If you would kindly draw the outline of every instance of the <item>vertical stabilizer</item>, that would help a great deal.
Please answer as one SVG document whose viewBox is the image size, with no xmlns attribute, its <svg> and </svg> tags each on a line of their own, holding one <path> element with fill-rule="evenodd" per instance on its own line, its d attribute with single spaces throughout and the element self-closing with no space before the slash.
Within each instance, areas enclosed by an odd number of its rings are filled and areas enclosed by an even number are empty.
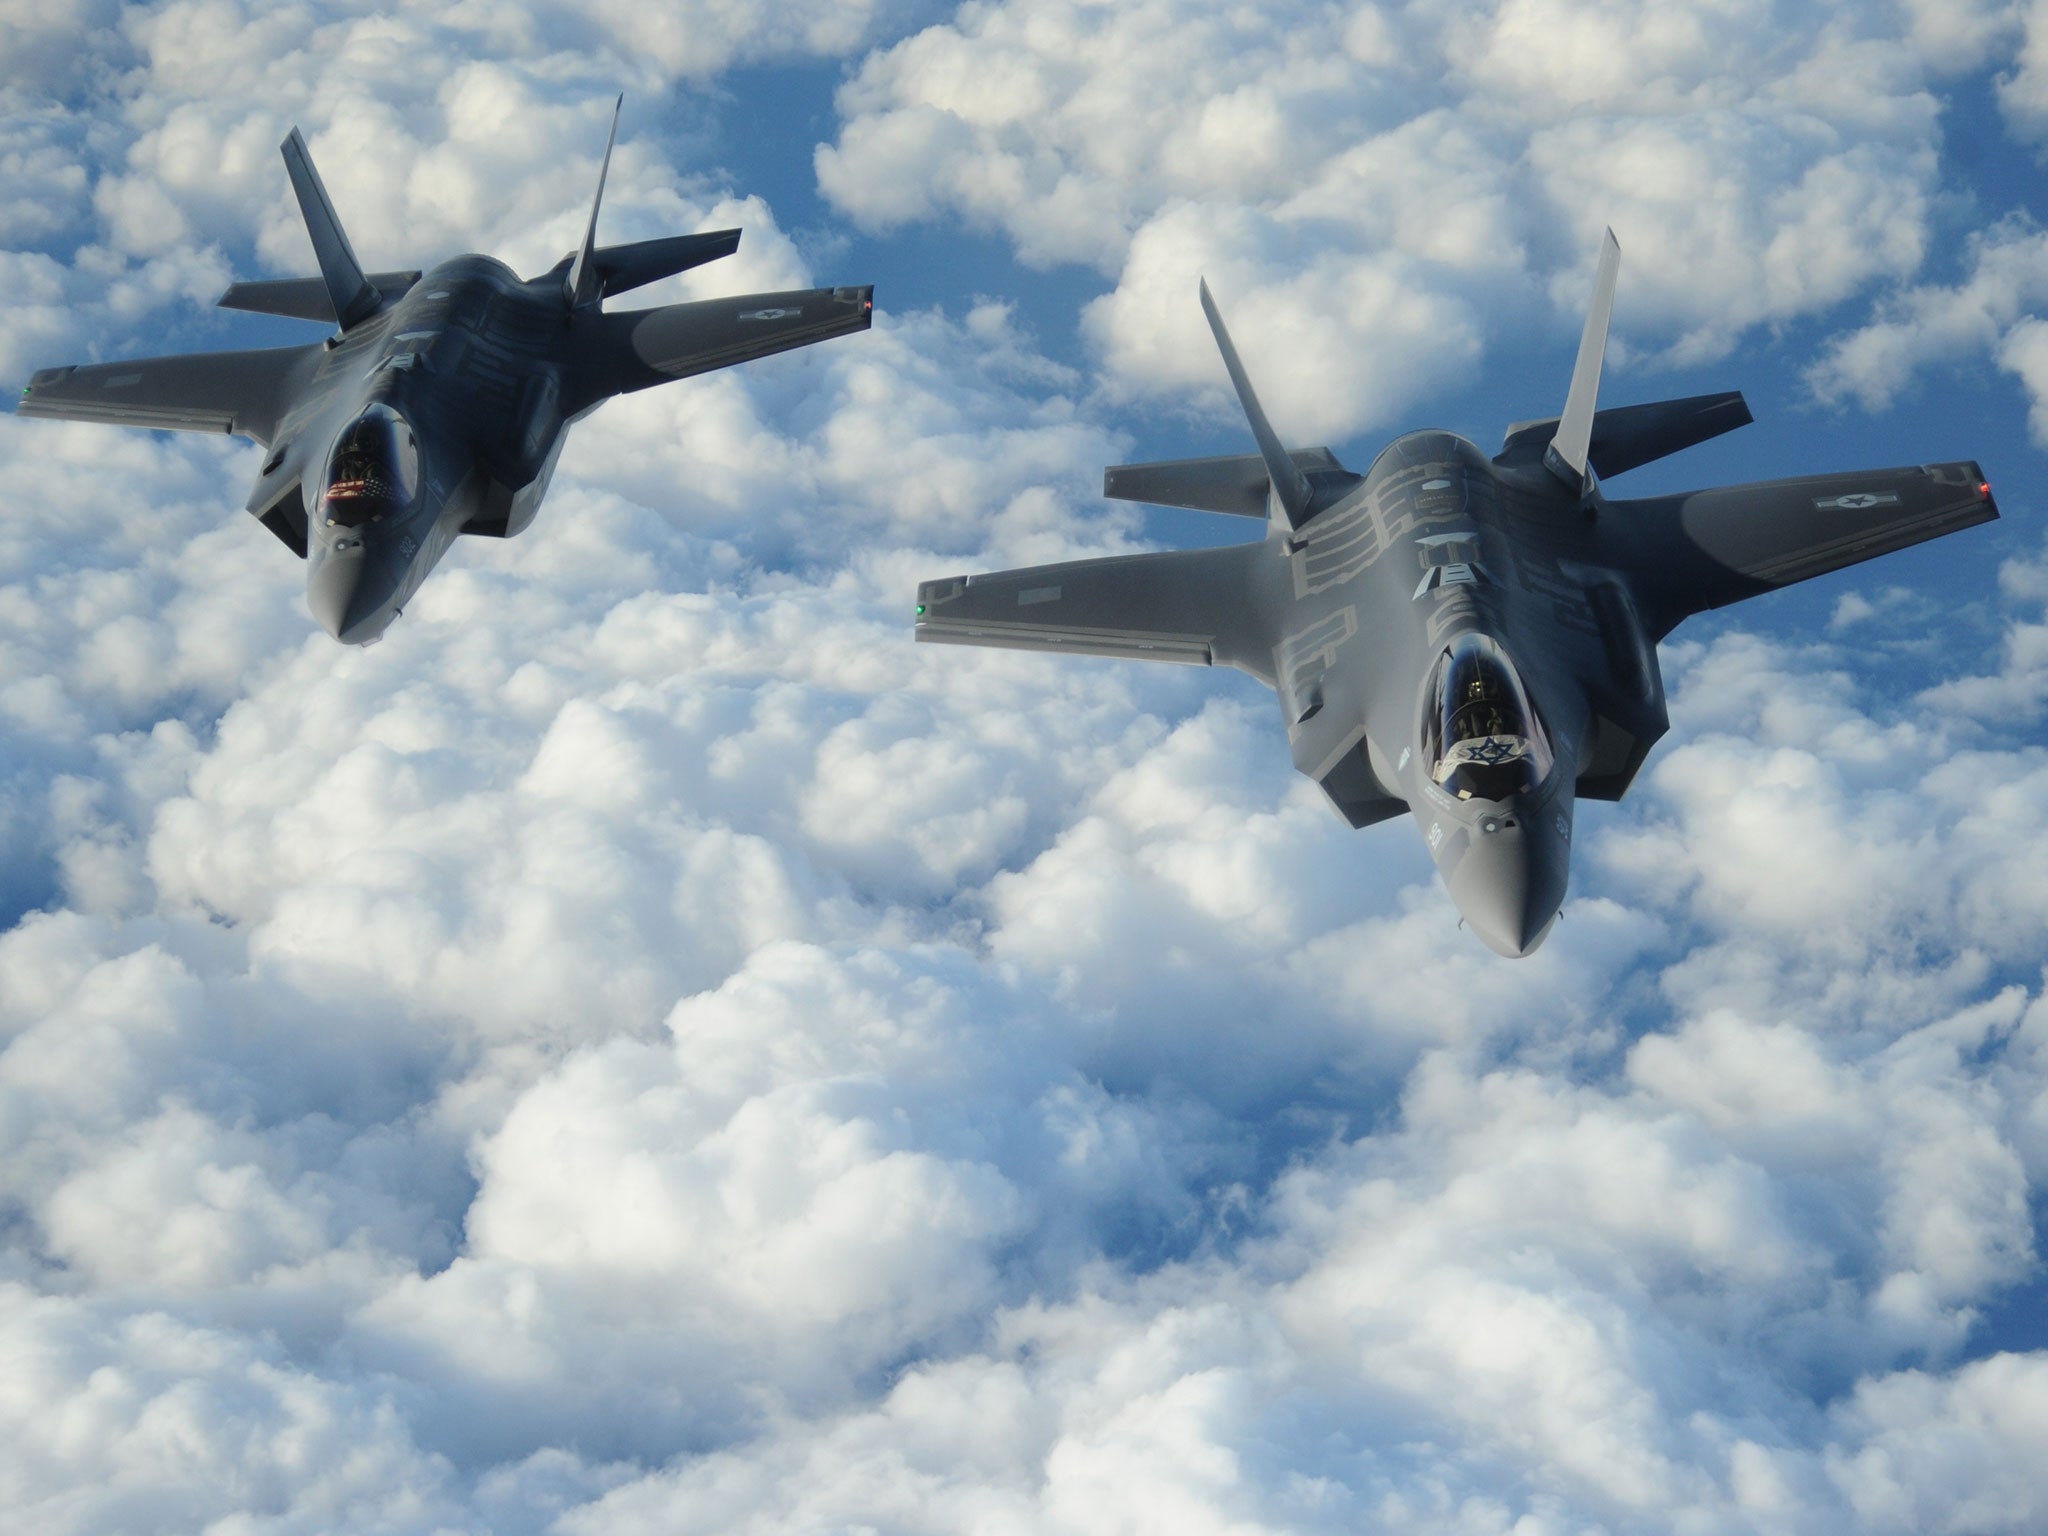
<svg viewBox="0 0 2048 1536">
<path fill-rule="evenodd" d="M 382 304 L 382 293 L 368 281 L 353 251 L 299 131 L 295 125 L 280 148 L 340 327 L 345 331 L 378 311 Z"/>
<path fill-rule="evenodd" d="M 1273 506 L 1278 509 L 1290 528 L 1299 528 L 1308 516 L 1313 491 L 1299 467 L 1282 446 L 1258 400 L 1204 279 L 1200 285 L 1200 299 L 1234 388 L 1249 423 L 1267 469 Z"/>
<path fill-rule="evenodd" d="M 617 99 L 586 234 L 564 281 L 565 300 L 571 311 L 595 303 L 602 297 L 602 275 L 598 272 L 594 259 L 596 226 L 623 102 L 623 92 Z"/>
<path fill-rule="evenodd" d="M 1605 233 L 1591 302 L 1580 344 L 1566 406 L 1545 457 L 1546 466 L 1582 494 L 1591 489 L 1588 458 L 1602 365 L 1613 305 L 1620 255 L 1618 242 L 1610 226 Z"/>
</svg>

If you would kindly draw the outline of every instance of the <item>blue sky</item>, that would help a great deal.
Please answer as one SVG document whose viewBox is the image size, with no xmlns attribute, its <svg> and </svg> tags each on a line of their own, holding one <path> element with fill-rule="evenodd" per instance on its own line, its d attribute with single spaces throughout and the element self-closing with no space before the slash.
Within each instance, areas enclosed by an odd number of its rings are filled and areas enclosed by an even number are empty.
<svg viewBox="0 0 2048 1536">
<path fill-rule="evenodd" d="M 259 455 L 242 442 L 0 418 L 0 1484 L 8 1527 L 60 1531 L 2030 1532 L 2047 1518 L 2048 1302 L 2037 1237 L 2048 1174 L 2048 867 L 2030 853 L 2048 809 L 2048 570 L 2038 491 L 2048 420 L 2048 238 L 2034 221 L 2048 106 L 2048 25 L 2026 4 L 1475 0 L 1227 11 L 1189 1 L 459 7 L 0 4 L 0 378 L 83 358 L 296 340 L 304 328 L 210 309 L 228 280 L 309 269 L 275 144 L 298 122 L 366 264 L 400 266 L 478 248 L 539 271 L 578 236 L 614 92 L 628 91 L 605 238 L 744 224 L 741 253 L 647 297 L 873 281 L 873 332 L 610 404 L 577 428 L 541 520 L 518 540 L 458 547 L 377 648 L 338 649 L 306 617 L 297 562 L 239 510 Z M 1463 932 L 1409 828 L 1347 829 L 1290 766 L 1271 696 L 1237 674 L 912 646 L 907 609 L 920 577 L 1242 535 L 1240 524 L 1102 501 L 1104 463 L 1248 448 L 1192 294 L 1206 272 L 1283 434 L 1362 464 L 1406 426 L 1496 434 L 1561 402 L 1600 227 L 1625 247 L 1607 402 L 1742 388 L 1757 425 L 1616 482 L 1617 494 L 1870 464 L 1978 458 L 2004 521 L 1687 625 L 1663 651 L 1675 726 L 1624 804 L 1585 807 L 1567 917 L 1537 957 L 1504 963 Z"/>
</svg>

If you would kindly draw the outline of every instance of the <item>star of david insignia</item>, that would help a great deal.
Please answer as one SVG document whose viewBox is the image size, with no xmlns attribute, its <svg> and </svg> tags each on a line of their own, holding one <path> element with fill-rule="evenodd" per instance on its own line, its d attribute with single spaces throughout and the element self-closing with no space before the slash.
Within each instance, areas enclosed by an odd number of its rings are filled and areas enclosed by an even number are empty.
<svg viewBox="0 0 2048 1536">
<path fill-rule="evenodd" d="M 1489 737 L 1468 751 L 1468 760 L 1489 766 L 1507 761 L 1518 755 L 1518 748 L 1514 743 L 1494 737 Z"/>
</svg>

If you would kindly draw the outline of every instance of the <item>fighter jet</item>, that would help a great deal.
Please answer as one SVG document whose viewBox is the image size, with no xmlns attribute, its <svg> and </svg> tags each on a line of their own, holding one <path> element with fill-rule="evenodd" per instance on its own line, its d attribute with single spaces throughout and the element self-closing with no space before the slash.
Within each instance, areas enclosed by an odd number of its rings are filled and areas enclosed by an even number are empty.
<svg viewBox="0 0 2048 1536">
<path fill-rule="evenodd" d="M 1656 645 L 1686 618 L 1997 517 L 1991 489 L 1974 461 L 1806 476 L 1632 500 L 1608 498 L 1601 482 L 1751 421 L 1739 391 L 1597 410 L 1596 398 L 1619 265 L 1619 245 L 1608 231 L 1563 415 L 1511 426 L 1494 456 L 1449 431 L 1416 431 L 1392 441 L 1360 476 L 1322 447 L 1287 451 L 1261 407 L 1205 281 L 1200 300 L 1260 452 L 1250 455 L 1117 466 L 1105 472 L 1106 496 L 1266 520 L 1260 542 L 1092 560 L 923 582 L 917 595 L 917 640 L 1238 667 L 1276 690 L 1295 763 L 1357 828 L 1409 813 L 1461 915 L 1492 950 L 1514 958 L 1534 952 L 1555 924 L 1567 887 L 1576 800 L 1619 800 L 1668 724 Z"/>
<path fill-rule="evenodd" d="M 598 213 L 618 124 L 617 104 L 583 243 L 542 275 L 524 280 L 490 256 L 466 254 L 421 271 L 363 272 L 297 128 L 280 147 L 319 264 L 319 277 L 235 283 L 218 302 L 225 307 L 329 323 L 338 333 L 308 345 L 52 368 L 34 374 L 17 407 L 21 415 L 244 435 L 269 449 L 246 508 L 307 564 L 308 608 L 338 641 L 365 645 L 379 639 L 459 533 L 509 538 L 533 522 L 572 424 L 608 398 L 870 327 L 872 286 L 762 293 L 607 314 L 602 300 L 733 253 L 741 236 L 737 228 L 605 247 L 595 244 Z"/>
</svg>

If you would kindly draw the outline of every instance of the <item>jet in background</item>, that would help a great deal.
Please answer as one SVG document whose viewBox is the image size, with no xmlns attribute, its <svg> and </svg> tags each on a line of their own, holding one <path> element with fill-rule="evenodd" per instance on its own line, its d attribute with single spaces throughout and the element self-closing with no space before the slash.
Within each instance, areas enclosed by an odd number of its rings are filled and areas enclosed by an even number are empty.
<svg viewBox="0 0 2048 1536">
<path fill-rule="evenodd" d="M 1457 908 L 1490 948 L 1510 957 L 1529 955 L 1552 929 L 1566 892 L 1576 799 L 1620 799 L 1668 723 L 1656 644 L 1688 617 L 1997 517 L 1991 490 L 1974 461 L 1798 477 L 1635 500 L 1609 500 L 1600 481 L 1750 422 L 1743 396 L 1730 392 L 1598 411 L 1596 398 L 1620 255 L 1609 230 L 1563 416 L 1514 425 L 1493 457 L 1448 431 L 1417 431 L 1394 440 L 1361 476 L 1345 469 L 1326 448 L 1286 451 L 1260 406 L 1205 282 L 1200 297 L 1259 454 L 1109 468 L 1107 496 L 1266 519 L 1260 543 L 1090 560 L 926 582 L 918 589 L 917 640 L 1235 666 L 1277 690 L 1294 760 L 1356 828 L 1409 812 Z"/>
<path fill-rule="evenodd" d="M 542 275 L 524 280 L 487 255 L 460 255 L 427 271 L 363 273 L 296 127 L 281 148 L 320 268 L 320 277 L 235 283 L 218 302 L 225 307 L 337 324 L 338 334 L 308 345 L 53 368 L 35 373 L 18 406 L 21 415 L 244 435 L 269 448 L 246 508 L 307 563 L 308 608 L 340 642 L 366 645 L 380 637 L 459 533 L 507 538 L 524 530 L 537 514 L 571 424 L 611 397 L 870 327 L 871 285 L 748 295 L 606 314 L 602 300 L 732 253 L 739 229 L 597 247 L 595 228 L 619 116 L 617 106 L 583 244 Z"/>
</svg>

